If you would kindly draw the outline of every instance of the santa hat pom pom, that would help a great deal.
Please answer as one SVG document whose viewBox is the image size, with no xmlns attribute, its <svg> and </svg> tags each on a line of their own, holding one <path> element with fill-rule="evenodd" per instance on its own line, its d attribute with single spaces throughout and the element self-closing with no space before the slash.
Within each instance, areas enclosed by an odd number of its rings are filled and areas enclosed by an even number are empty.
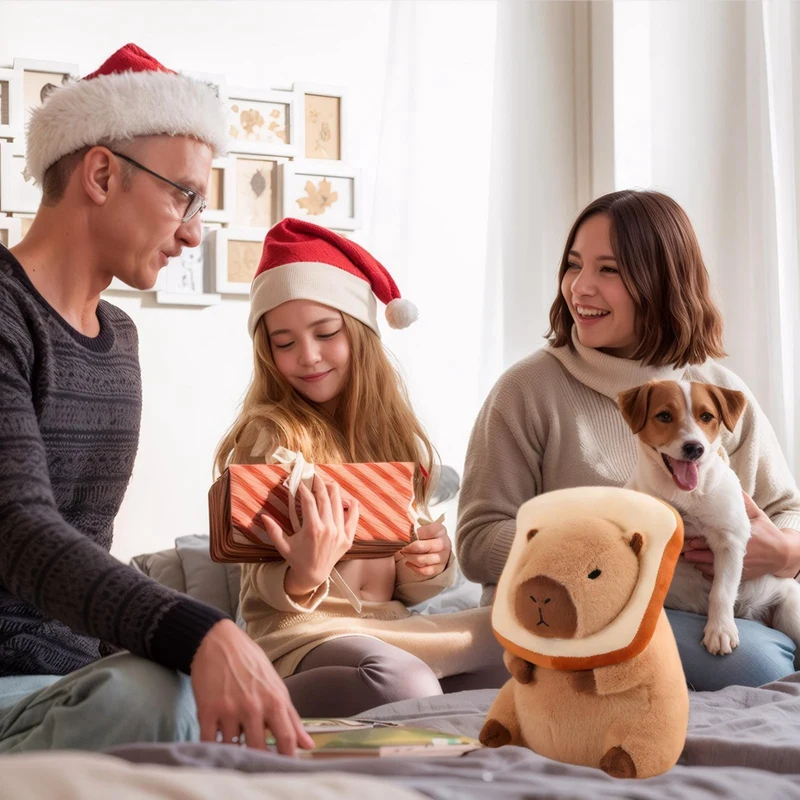
<svg viewBox="0 0 800 800">
<path fill-rule="evenodd" d="M 411 301 L 401 298 L 395 298 L 386 306 L 385 315 L 389 326 L 393 329 L 403 329 L 408 327 L 419 318 L 419 312 L 417 308 Z"/>
</svg>

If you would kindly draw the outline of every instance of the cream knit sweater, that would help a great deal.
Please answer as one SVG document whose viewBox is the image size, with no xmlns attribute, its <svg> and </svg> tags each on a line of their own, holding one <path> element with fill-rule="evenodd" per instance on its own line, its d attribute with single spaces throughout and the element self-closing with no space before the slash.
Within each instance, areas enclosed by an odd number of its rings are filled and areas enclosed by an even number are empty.
<svg viewBox="0 0 800 800">
<path fill-rule="evenodd" d="M 800 531 L 800 494 L 772 428 L 750 391 L 736 375 L 715 362 L 683 369 L 644 367 L 641 362 L 617 358 L 581 345 L 573 335 L 574 348 L 546 346 L 511 367 L 498 381 L 487 399 L 474 426 L 468 450 L 460 502 L 456 547 L 460 565 L 467 578 L 484 585 L 482 604 L 490 603 L 514 537 L 516 512 L 524 502 L 544 492 L 585 485 L 624 486 L 634 470 L 637 456 L 635 439 L 617 408 L 617 394 L 651 380 L 687 379 L 745 391 L 749 403 L 733 434 L 724 431 L 722 442 L 744 489 L 778 526 Z"/>
</svg>

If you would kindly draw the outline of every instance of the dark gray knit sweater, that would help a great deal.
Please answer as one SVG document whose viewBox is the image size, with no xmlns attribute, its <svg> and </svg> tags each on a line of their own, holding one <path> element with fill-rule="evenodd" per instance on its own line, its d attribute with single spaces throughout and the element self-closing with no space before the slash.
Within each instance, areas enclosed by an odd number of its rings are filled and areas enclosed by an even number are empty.
<svg viewBox="0 0 800 800">
<path fill-rule="evenodd" d="M 82 336 L 51 308 L 7 249 L 0 245 L 0 675 L 65 674 L 100 658 L 99 640 L 186 672 L 202 637 L 225 614 L 156 583 L 110 556 L 113 524 L 131 476 L 138 443 L 141 408 L 141 389 L 136 328 L 130 318 L 116 307 L 101 300 L 97 311 L 101 330 L 96 338 Z"/>
</svg>

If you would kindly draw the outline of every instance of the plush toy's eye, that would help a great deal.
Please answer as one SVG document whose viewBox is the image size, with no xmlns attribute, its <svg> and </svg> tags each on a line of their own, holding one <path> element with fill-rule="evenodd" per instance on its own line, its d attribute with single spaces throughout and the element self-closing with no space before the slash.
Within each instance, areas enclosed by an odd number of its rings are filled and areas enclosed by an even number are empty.
<svg viewBox="0 0 800 800">
<path fill-rule="evenodd" d="M 600 569 L 596 569 L 594 570 L 588 574 L 588 578 L 592 580 L 593 580 L 600 576 L 601 575 L 601 571 Z"/>
<path fill-rule="evenodd" d="M 544 600 L 544 604 L 546 604 L 550 602 L 551 598 L 548 598 Z"/>
<path fill-rule="evenodd" d="M 527 541 L 529 541 L 539 532 L 538 529 L 532 529 L 528 531 L 527 536 Z"/>
</svg>

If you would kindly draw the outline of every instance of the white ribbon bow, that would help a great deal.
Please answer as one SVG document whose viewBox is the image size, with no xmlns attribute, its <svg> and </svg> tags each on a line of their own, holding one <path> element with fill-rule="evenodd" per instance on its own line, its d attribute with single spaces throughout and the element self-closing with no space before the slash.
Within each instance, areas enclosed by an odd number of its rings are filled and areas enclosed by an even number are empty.
<svg viewBox="0 0 800 800">
<path fill-rule="evenodd" d="M 276 463 L 290 471 L 287 483 L 289 494 L 289 516 L 293 529 L 296 533 L 301 526 L 296 509 L 296 494 L 302 482 L 311 491 L 315 470 L 314 465 L 306 461 L 302 453 L 292 451 L 280 446 L 272 455 L 273 463 Z M 359 615 L 362 609 L 362 603 L 339 573 L 334 566 L 331 572 L 330 579 Z"/>
</svg>

